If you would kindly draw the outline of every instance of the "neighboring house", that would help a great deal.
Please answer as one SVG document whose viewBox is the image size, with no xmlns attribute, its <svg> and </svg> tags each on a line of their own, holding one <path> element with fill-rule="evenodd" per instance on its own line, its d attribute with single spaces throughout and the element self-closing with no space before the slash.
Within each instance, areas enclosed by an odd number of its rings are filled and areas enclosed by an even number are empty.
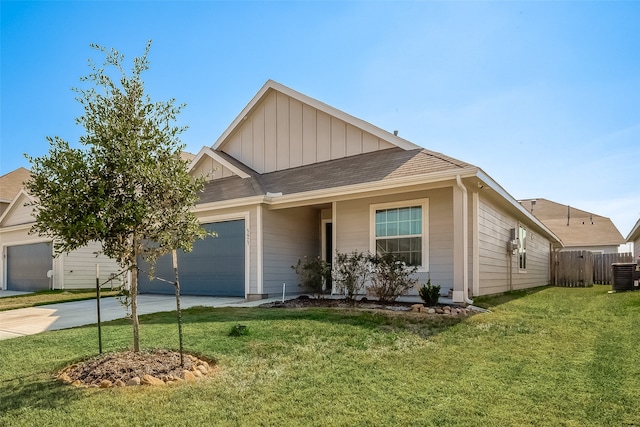
<svg viewBox="0 0 640 427">
<path fill-rule="evenodd" d="M 101 248 L 97 242 L 78 250 L 62 254 L 54 258 L 52 239 L 29 233 L 34 221 L 32 207 L 27 205 L 34 201 L 24 189 L 20 189 L 11 202 L 0 216 L 0 249 L 3 261 L 0 265 L 0 290 L 29 291 L 52 289 L 78 289 L 95 287 L 96 271 L 96 264 L 100 264 L 100 277 L 101 283 L 107 280 L 112 273 L 117 273 L 120 269 L 114 261 L 103 255 L 95 255 Z"/>
<path fill-rule="evenodd" d="M 218 236 L 197 242 L 192 253 L 179 255 L 180 280 L 183 294 L 234 295 L 252 298 L 271 296 L 302 291 L 292 267 L 303 256 L 319 256 L 330 261 L 336 251 L 395 252 L 419 266 L 418 279 L 441 285 L 443 294 L 450 290 L 456 302 L 469 301 L 469 297 L 543 285 L 550 282 L 550 252 L 562 246 L 560 239 L 543 223 L 525 209 L 496 182 L 478 167 L 423 148 L 332 107 L 275 82 L 268 81 L 212 146 L 203 148 L 191 163 L 190 170 L 193 176 L 206 176 L 208 181 L 195 212 L 207 229 L 216 232 Z M 171 277 L 170 263 L 166 259 L 158 265 L 157 275 Z M 150 282 L 143 277 L 142 290 L 152 290 Z M 168 285 L 161 288 L 168 293 L 173 292 L 173 286 Z"/>
<path fill-rule="evenodd" d="M 640 218 L 636 223 L 627 237 L 626 241 L 633 244 L 633 255 L 637 260 L 640 256 Z"/>
<path fill-rule="evenodd" d="M 557 236 L 561 239 L 564 246 L 563 251 L 571 251 L 584 250 L 596 253 L 618 253 L 620 245 L 624 244 L 625 240 L 619 231 L 610 219 L 605 217 L 547 200 L 542 198 L 521 200 L 521 204 L 544 224 Z"/>
<path fill-rule="evenodd" d="M 30 234 L 30 230 L 35 221 L 30 204 L 34 201 L 25 190 L 24 183 L 30 179 L 30 172 L 24 168 L 20 168 L 0 177 L 0 249 L 4 259 L 0 266 L 0 290 L 33 291 L 47 289 L 81 289 L 95 287 L 96 264 L 99 264 L 100 282 L 104 282 L 113 274 L 118 274 L 121 270 L 115 261 L 100 253 L 101 245 L 97 242 L 69 253 L 64 253 L 54 258 L 52 239 Z M 186 161 L 192 161 L 196 155 L 183 151 L 180 157 Z M 122 275 L 112 282 L 115 286 L 120 285 L 126 276 Z"/>
</svg>

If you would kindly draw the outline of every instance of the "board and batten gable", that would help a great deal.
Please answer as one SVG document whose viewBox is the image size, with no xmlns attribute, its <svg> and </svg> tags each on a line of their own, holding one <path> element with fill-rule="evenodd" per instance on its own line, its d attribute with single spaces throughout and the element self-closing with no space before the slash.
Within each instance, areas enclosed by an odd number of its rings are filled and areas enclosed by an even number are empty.
<svg viewBox="0 0 640 427">
<path fill-rule="evenodd" d="M 511 289 L 521 289 L 548 284 L 550 275 L 549 263 L 550 257 L 550 244 L 548 240 L 527 227 L 527 268 L 523 270 L 519 269 L 518 260 L 518 255 L 513 255 L 507 252 L 507 244 L 511 236 L 511 229 L 517 229 L 520 224 L 518 220 L 505 212 L 486 199 L 480 198 L 478 215 L 479 267 L 480 295 L 495 294 L 509 291 Z"/>
<path fill-rule="evenodd" d="M 194 178 L 204 177 L 208 181 L 234 176 L 236 174 L 228 168 L 209 156 L 203 156 L 189 172 Z"/>
<path fill-rule="evenodd" d="M 395 147 L 395 145 L 340 119 L 279 91 L 271 90 L 240 123 L 219 149 L 259 173 L 267 173 L 384 149 Z"/>
</svg>

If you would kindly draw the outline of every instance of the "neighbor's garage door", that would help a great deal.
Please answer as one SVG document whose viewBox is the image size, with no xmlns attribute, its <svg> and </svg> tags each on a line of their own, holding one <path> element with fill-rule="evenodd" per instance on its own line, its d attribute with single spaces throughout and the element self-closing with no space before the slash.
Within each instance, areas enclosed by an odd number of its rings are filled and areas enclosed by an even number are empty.
<svg viewBox="0 0 640 427">
<path fill-rule="evenodd" d="M 202 225 L 205 230 L 215 232 L 217 236 L 204 239 L 195 242 L 192 252 L 185 253 L 178 250 L 178 271 L 182 295 L 235 296 L 245 297 L 245 229 L 244 220 L 236 220 Z M 151 293 L 172 294 L 176 291 L 173 285 L 156 279 L 150 282 L 147 273 L 141 272 L 139 276 L 139 293 Z M 171 255 L 166 255 L 158 260 L 154 275 L 173 282 L 174 278 Z M 149 270 L 145 266 L 141 265 L 142 270 Z"/>
<path fill-rule="evenodd" d="M 53 262 L 51 241 L 42 243 L 12 246 L 8 246 L 6 251 L 7 283 L 7 289 L 17 291 L 32 291 L 45 290 L 49 288 L 49 279 L 47 276 L 47 272 L 52 269 Z"/>
</svg>

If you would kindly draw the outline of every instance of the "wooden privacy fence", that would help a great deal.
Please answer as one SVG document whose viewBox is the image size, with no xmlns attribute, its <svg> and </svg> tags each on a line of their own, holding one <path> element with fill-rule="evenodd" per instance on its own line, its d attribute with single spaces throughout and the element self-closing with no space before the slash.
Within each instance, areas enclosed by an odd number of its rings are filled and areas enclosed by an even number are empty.
<svg viewBox="0 0 640 427">
<path fill-rule="evenodd" d="M 598 254 L 587 251 L 571 251 L 569 252 L 556 252 L 552 254 L 552 281 L 554 285 L 566 287 L 587 287 L 596 284 L 600 284 L 609 285 L 613 283 L 613 274 L 612 263 L 632 263 L 634 259 L 631 253 Z"/>
</svg>

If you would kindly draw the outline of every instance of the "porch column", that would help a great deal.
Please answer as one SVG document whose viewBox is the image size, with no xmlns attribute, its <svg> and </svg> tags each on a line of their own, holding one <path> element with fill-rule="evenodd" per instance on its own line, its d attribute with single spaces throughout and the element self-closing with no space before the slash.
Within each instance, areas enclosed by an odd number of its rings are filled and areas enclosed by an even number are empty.
<svg viewBox="0 0 640 427">
<path fill-rule="evenodd" d="M 453 186 L 453 302 L 463 302 L 464 296 L 463 287 L 465 286 L 464 279 L 464 271 L 465 267 L 464 262 L 464 223 L 466 220 L 463 210 L 463 204 L 464 195 L 462 191 L 455 183 Z"/>
</svg>

